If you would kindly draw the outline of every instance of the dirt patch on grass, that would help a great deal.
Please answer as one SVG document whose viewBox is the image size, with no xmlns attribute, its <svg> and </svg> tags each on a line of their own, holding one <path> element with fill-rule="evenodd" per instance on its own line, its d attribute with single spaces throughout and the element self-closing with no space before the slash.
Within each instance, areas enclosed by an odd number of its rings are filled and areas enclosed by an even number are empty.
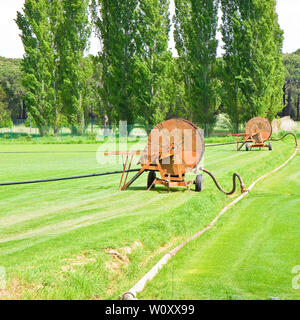
<svg viewBox="0 0 300 320">
<path fill-rule="evenodd" d="M 21 298 L 26 292 L 31 293 L 36 292 L 44 287 L 43 286 L 42 284 L 34 285 L 29 285 L 28 283 L 22 282 L 16 277 L 15 277 L 7 284 L 7 288 L 0 290 L 0 300 L 20 300 Z"/>
<path fill-rule="evenodd" d="M 142 243 L 138 241 L 134 241 L 131 246 L 127 246 L 117 249 L 110 248 L 106 248 L 105 251 L 108 255 L 109 254 L 112 259 L 108 261 L 107 261 L 105 265 L 107 269 L 114 272 L 114 273 L 121 274 L 122 272 L 122 268 L 127 267 L 129 262 L 130 261 L 129 256 L 132 252 L 138 248 L 144 247 Z"/>
<path fill-rule="evenodd" d="M 0 300 L 4 300 L 6 299 L 10 300 L 11 299 L 19 299 L 22 294 L 22 287 L 20 284 L 20 283 L 19 279 L 15 278 L 7 285 L 7 288 L 5 289 L 0 290 Z"/>
<path fill-rule="evenodd" d="M 105 263 L 106 268 L 110 273 L 110 283 L 106 288 L 106 292 L 108 296 L 114 296 L 116 288 L 119 282 L 122 281 L 122 270 L 127 267 L 130 261 L 130 257 L 128 257 L 133 251 L 144 246 L 141 242 L 135 241 L 130 247 L 128 246 L 119 249 L 107 248 L 105 250 L 106 253 L 110 255 L 111 259 Z M 172 240 L 163 246 L 160 247 L 152 253 L 143 261 L 140 264 L 141 267 L 144 266 L 159 254 L 171 249 L 181 238 L 179 237 L 174 237 Z"/>
<path fill-rule="evenodd" d="M 131 246 L 127 246 L 120 248 L 116 249 L 110 248 L 106 248 L 105 251 L 111 258 L 105 263 L 105 267 L 109 273 L 109 277 L 110 279 L 109 284 L 106 288 L 106 292 L 110 297 L 115 293 L 116 287 L 118 283 L 122 278 L 122 270 L 127 267 L 130 261 L 129 255 L 135 250 L 144 247 L 142 243 L 138 241 L 134 241 Z"/>
<path fill-rule="evenodd" d="M 96 262 L 96 258 L 90 257 L 90 254 L 92 253 L 87 252 L 80 255 L 79 255 L 74 258 L 66 259 L 62 259 L 67 262 L 69 263 L 67 264 L 62 266 L 61 268 L 63 272 L 74 272 L 76 271 L 76 267 L 78 267 L 92 263 L 94 263 Z"/>
</svg>

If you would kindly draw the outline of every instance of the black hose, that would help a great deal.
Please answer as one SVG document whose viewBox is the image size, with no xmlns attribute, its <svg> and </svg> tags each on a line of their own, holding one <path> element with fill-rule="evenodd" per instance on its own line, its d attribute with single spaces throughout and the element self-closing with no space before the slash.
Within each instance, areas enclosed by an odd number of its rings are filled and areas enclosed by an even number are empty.
<svg viewBox="0 0 300 320">
<path fill-rule="evenodd" d="M 226 191 L 220 186 L 215 177 L 211 172 L 205 169 L 201 169 L 201 170 L 209 175 L 212 179 L 219 190 L 227 195 L 229 195 L 233 194 L 236 190 L 236 179 L 238 179 L 240 184 L 241 192 L 242 193 L 247 192 L 247 189 L 246 189 L 243 181 L 241 177 L 238 173 L 234 173 L 233 176 L 233 186 L 231 191 Z"/>
<path fill-rule="evenodd" d="M 49 179 L 37 180 L 22 181 L 12 182 L 0 183 L 0 186 L 6 186 L 17 185 L 30 184 L 39 183 L 50 182 L 68 180 L 77 179 L 94 177 L 101 176 L 124 173 L 123 170 L 119 171 L 115 171 L 100 173 L 95 174 L 91 174 L 75 176 L 65 177 Z M 125 170 L 124 172 L 136 172 L 140 170 L 141 169 L 132 169 L 128 170 Z"/>
<path fill-rule="evenodd" d="M 73 150 L 75 151 L 1 151 L 0 154 L 45 154 L 70 153 L 101 153 L 105 151 L 99 151 L 97 150 L 93 151 L 85 150 L 87 151 L 77 150 L 79 151 Z M 210 147 L 219 146 L 236 144 L 236 142 L 227 142 L 229 143 L 210 144 L 206 144 L 205 147 Z M 237 143 L 241 143 L 243 142 L 239 142 Z"/>
<path fill-rule="evenodd" d="M 205 147 L 211 147 L 215 146 L 230 145 L 240 143 L 244 143 L 241 141 L 239 142 L 230 142 L 226 143 L 212 144 L 205 145 Z"/>
</svg>

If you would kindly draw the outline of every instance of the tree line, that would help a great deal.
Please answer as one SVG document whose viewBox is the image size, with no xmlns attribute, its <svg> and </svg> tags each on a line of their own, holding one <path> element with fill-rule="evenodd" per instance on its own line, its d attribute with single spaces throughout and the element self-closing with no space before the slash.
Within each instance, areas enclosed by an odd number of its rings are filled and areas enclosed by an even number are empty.
<svg viewBox="0 0 300 320">
<path fill-rule="evenodd" d="M 24 106 L 23 99 L 24 101 L 25 90 L 21 82 L 22 75 L 21 72 L 21 59 L 9 59 L 0 57 L 0 127 L 10 127 L 12 124 L 12 119 L 17 119 L 25 117 Z"/>
<path fill-rule="evenodd" d="M 283 60 L 285 68 L 285 81 L 283 91 L 284 91 L 283 98 L 283 103 L 284 107 L 280 114 L 282 116 L 291 116 L 294 120 L 300 121 L 300 48 L 291 54 L 286 54 L 283 56 Z"/>
<path fill-rule="evenodd" d="M 169 117 L 183 117 L 195 122 L 209 133 L 212 129 L 219 113 L 227 114 L 234 129 L 238 130 L 240 124 L 255 116 L 263 116 L 272 120 L 294 96 L 299 83 L 293 78 L 295 67 L 289 68 L 291 58 L 282 55 L 283 33 L 279 26 L 275 8 L 275 0 L 175 0 L 175 14 L 171 22 L 169 12 L 170 0 L 26 0 L 22 12 L 18 12 L 16 22 L 20 30 L 25 52 L 22 62 L 22 81 L 26 110 L 42 133 L 46 135 L 51 127 L 56 133 L 60 126 L 69 126 L 74 133 L 82 133 L 92 117 L 100 123 L 115 124 L 122 120 L 149 127 Z M 97 56 L 86 56 L 92 30 L 98 38 L 102 48 Z M 218 42 L 216 37 L 218 29 L 219 9 L 222 13 L 221 31 L 224 53 L 222 57 L 217 57 Z M 172 21 L 174 25 L 174 37 L 177 56 L 173 56 L 168 44 Z M 282 87 L 286 90 L 284 100 Z"/>
</svg>

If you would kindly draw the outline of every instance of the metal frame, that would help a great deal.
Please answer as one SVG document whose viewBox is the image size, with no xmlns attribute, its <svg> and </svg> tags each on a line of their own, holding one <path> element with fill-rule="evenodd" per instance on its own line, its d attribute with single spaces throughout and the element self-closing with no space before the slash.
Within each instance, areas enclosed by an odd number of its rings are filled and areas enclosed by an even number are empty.
<svg viewBox="0 0 300 320">
<path fill-rule="evenodd" d="M 192 137 L 199 135 L 202 142 L 200 150 L 189 150 L 189 154 L 186 155 L 187 158 L 191 157 L 191 151 L 195 157 L 195 163 L 192 164 L 192 168 L 186 166 L 186 162 L 179 164 L 175 164 L 174 158 L 181 149 L 176 150 L 176 145 L 173 138 L 167 148 L 160 147 L 159 151 L 154 154 L 148 154 L 147 148 L 142 151 L 124 151 L 106 152 L 105 155 L 121 155 L 123 164 L 123 172 L 120 180 L 119 187 L 120 190 L 126 190 L 144 171 L 151 171 L 160 172 L 160 178 L 155 178 L 148 190 L 150 190 L 156 184 L 160 184 L 166 186 L 170 191 L 170 187 L 176 186 L 185 187 L 190 191 L 189 184 L 193 184 L 195 181 L 185 181 L 185 173 L 193 170 L 199 163 L 204 153 L 204 142 L 203 137 L 198 128 L 192 122 L 182 119 L 170 119 L 159 124 L 153 129 L 158 129 L 159 131 L 166 128 L 171 130 L 175 127 L 182 131 L 187 128 L 192 130 L 196 134 Z M 128 182 L 128 171 L 131 167 L 134 155 L 141 155 L 140 163 L 141 169 Z M 151 150 L 151 144 L 156 142 L 152 142 L 150 133 L 148 137 L 147 147 Z M 170 157 L 170 162 L 167 164 L 162 161 Z"/>
<path fill-rule="evenodd" d="M 252 143 L 251 147 L 250 145 L 250 150 L 253 148 L 269 148 L 269 146 L 263 142 L 268 141 L 262 139 L 261 133 L 262 132 L 258 131 L 253 134 L 252 135 L 244 133 L 235 134 L 231 134 L 232 136 L 236 136 L 237 137 L 236 144 L 236 150 L 239 151 L 240 151 L 243 146 L 247 143 Z M 238 145 L 241 143 L 240 138 L 242 135 L 243 139 L 241 146 Z"/>
<path fill-rule="evenodd" d="M 155 171 L 160 173 L 161 178 L 155 178 L 152 184 L 148 189 L 149 192 L 154 184 L 160 184 L 166 186 L 170 191 L 170 187 L 177 186 L 185 186 L 190 192 L 189 184 L 193 184 L 195 181 L 185 181 L 185 171 L 183 167 L 179 171 L 179 175 L 174 176 L 169 174 L 166 169 L 163 169 L 160 163 L 164 158 L 174 156 L 174 152 L 155 159 L 155 163 L 151 163 L 149 160 L 146 164 L 142 164 L 142 168 L 137 172 L 135 176 L 127 182 L 129 171 L 131 167 L 134 155 L 140 155 L 145 152 L 139 151 L 117 151 L 113 152 L 107 152 L 103 155 L 121 155 L 123 164 L 123 170 L 119 185 L 119 190 L 126 190 L 143 172 L 148 171 Z"/>
<path fill-rule="evenodd" d="M 236 150 L 238 151 L 247 143 L 252 143 L 251 147 L 250 145 L 250 150 L 252 150 L 252 148 L 269 148 L 269 145 L 264 142 L 268 141 L 272 133 L 272 127 L 270 123 L 267 119 L 259 117 L 255 117 L 248 121 L 246 125 L 245 132 L 244 133 L 230 134 L 231 136 L 235 136 L 237 137 L 236 142 Z M 259 129 L 257 128 L 260 127 L 260 128 L 264 127 L 265 130 Z M 243 137 L 243 141 L 240 141 L 240 137 Z M 269 126 L 269 130 L 267 130 L 266 125 Z M 264 137 L 265 133 L 266 134 L 268 135 Z M 238 145 L 241 144 L 240 146 Z"/>
</svg>

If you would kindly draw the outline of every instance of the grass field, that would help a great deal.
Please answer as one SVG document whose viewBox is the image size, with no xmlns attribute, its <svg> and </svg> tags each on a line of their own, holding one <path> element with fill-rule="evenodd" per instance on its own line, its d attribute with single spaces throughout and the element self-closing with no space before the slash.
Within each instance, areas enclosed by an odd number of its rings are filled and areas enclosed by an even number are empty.
<svg viewBox="0 0 300 320">
<path fill-rule="evenodd" d="M 293 267 L 300 265 L 300 253 L 299 249 L 300 233 L 299 229 L 300 221 L 300 153 L 283 169 L 257 185 L 248 197 L 237 204 L 235 208 L 228 211 L 214 229 L 188 245 L 171 261 L 147 287 L 141 298 L 164 299 L 300 299 L 300 291 L 292 288 L 292 279 L 296 276 L 292 272 Z"/>
<path fill-rule="evenodd" d="M 130 287 L 142 276 L 168 251 L 187 237 L 206 226 L 224 205 L 233 199 L 217 191 L 210 178 L 205 177 L 205 190 L 201 193 L 188 193 L 185 189 L 175 188 L 169 193 L 162 187 L 149 192 L 145 191 L 146 175 L 141 178 L 127 191 L 118 191 L 119 175 L 78 180 L 21 186 L 1 187 L 0 192 L 1 209 L 0 214 L 0 265 L 6 268 L 7 285 L 5 290 L 0 290 L 0 299 L 107 299 L 116 298 Z M 286 215 L 269 214 L 267 209 L 259 214 L 262 207 L 266 205 L 272 208 L 279 203 L 279 195 L 289 203 L 289 192 L 299 201 L 296 183 L 284 184 L 294 189 L 281 193 L 279 188 L 285 183 L 284 169 L 276 185 L 271 184 L 262 194 L 255 189 L 251 196 L 233 211 L 228 213 L 215 229 L 183 251 L 170 266 L 179 271 L 183 261 L 202 269 L 198 260 L 205 261 L 206 270 L 212 270 L 207 276 L 207 288 L 203 290 L 203 281 L 187 272 L 181 283 L 186 289 L 183 298 L 230 298 L 237 294 L 245 298 L 257 297 L 250 294 L 263 283 L 272 279 L 264 279 L 267 268 L 278 262 L 274 270 L 282 270 L 283 276 L 279 278 L 278 293 L 281 297 L 298 297 L 299 293 L 286 290 L 285 281 L 290 275 L 291 263 L 297 264 L 296 258 L 300 260 L 299 253 L 295 249 L 300 236 L 297 229 L 300 217 L 295 215 L 288 206 Z M 99 164 L 96 160 L 97 145 L 68 145 L 9 144 L 0 146 L 1 152 L 29 152 L 20 154 L 0 153 L 1 172 L 0 177 L 1 182 L 66 176 L 121 169 L 112 156 L 109 163 Z M 257 177 L 281 164 L 293 151 L 292 138 L 287 141 L 274 143 L 273 151 L 236 152 L 233 145 L 206 149 L 205 167 L 213 171 L 219 180 L 227 189 L 231 188 L 232 172 L 240 172 L 248 186 Z M 169 265 L 143 293 L 143 297 L 170 298 L 177 295 L 170 296 Z M 266 295 L 258 289 L 258 297 L 266 298 L 276 294 L 270 289 Z M 222 259 L 222 270 L 218 270 L 219 278 L 215 278 L 213 267 L 220 263 Z M 272 235 L 277 242 L 264 248 L 263 244 Z M 227 281 L 237 281 L 236 292 L 227 288 L 234 288 Z M 90 151 L 86 153 L 61 153 L 57 151 Z M 259 240 L 263 249 L 260 256 L 256 252 Z M 264 221 L 270 233 L 264 233 L 261 225 Z M 252 271 L 260 263 L 264 272 Z M 231 243 L 230 232 L 234 232 L 235 244 Z M 299 173 L 293 161 L 291 171 Z M 162 291 L 158 279 L 167 286 Z M 230 261 L 235 265 L 230 274 Z M 180 287 L 180 283 L 173 281 L 173 286 Z M 44 150 L 48 153 L 30 153 Z M 286 216 L 289 223 L 284 226 Z M 275 198 L 270 195 L 275 191 Z M 283 257 L 275 258 L 282 253 Z"/>
</svg>

